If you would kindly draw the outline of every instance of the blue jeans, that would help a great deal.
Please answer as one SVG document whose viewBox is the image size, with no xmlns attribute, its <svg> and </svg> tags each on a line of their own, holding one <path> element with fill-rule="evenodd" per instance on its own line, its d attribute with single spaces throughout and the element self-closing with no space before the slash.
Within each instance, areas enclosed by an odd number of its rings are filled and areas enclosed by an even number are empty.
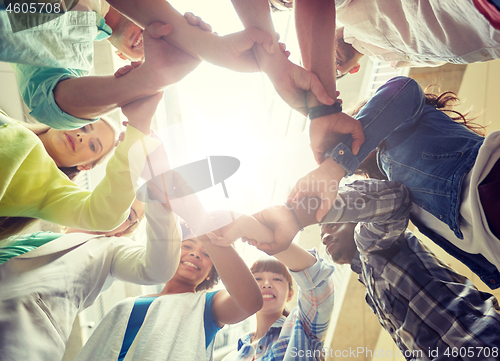
<svg viewBox="0 0 500 361">
<path fill-rule="evenodd" d="M 404 77 L 395 77 L 380 87 L 374 96 L 359 113 L 357 118 L 361 122 L 366 139 L 357 156 L 353 155 L 350 149 L 352 138 L 348 135 L 341 138 L 341 142 L 327 154 L 352 173 L 363 159 L 383 141 L 378 154 L 378 166 L 390 180 L 403 182 L 410 191 L 413 202 L 447 224 L 459 239 L 464 239 L 459 224 L 462 182 L 472 168 L 484 138 L 474 133 L 461 124 L 454 121 L 444 113 L 425 103 L 425 96 L 421 88 L 414 80 Z M 492 288 L 500 287 L 500 272 L 481 255 L 470 255 L 412 219 L 422 232 L 453 256 L 462 261 L 486 283 Z"/>
</svg>

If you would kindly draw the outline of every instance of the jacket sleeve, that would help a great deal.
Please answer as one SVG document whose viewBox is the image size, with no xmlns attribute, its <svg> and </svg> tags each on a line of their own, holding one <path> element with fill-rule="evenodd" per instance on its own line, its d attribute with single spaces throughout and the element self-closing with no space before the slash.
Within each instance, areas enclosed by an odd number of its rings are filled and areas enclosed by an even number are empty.
<svg viewBox="0 0 500 361">
<path fill-rule="evenodd" d="M 338 195 L 333 206 L 323 220 L 324 223 L 358 223 L 355 232 L 355 239 L 358 250 L 363 253 L 389 248 L 405 231 L 407 227 L 411 208 L 411 200 L 409 191 L 402 183 L 394 181 L 382 181 L 370 179 L 354 182 L 339 189 Z"/>
<path fill-rule="evenodd" d="M 326 335 L 334 305 L 334 289 L 333 278 L 334 266 L 323 261 L 318 255 L 316 250 L 308 251 L 313 254 L 317 260 L 314 265 L 302 271 L 298 272 L 290 271 L 298 286 L 298 317 L 309 337 L 319 340 L 323 340 Z"/>
<path fill-rule="evenodd" d="M 179 265 L 181 238 L 181 231 L 172 212 L 159 203 L 146 202 L 147 236 L 147 243 L 146 247 L 126 238 L 120 241 L 114 251 L 113 259 L 111 267 L 111 274 L 116 278 L 128 282 L 139 284 L 157 284 L 167 282 L 175 273 Z"/>
<path fill-rule="evenodd" d="M 403 130 L 412 126 L 420 119 L 425 103 L 425 96 L 422 89 L 413 79 L 405 77 L 395 77 L 380 87 L 374 95 L 357 115 L 356 117 L 361 123 L 365 137 L 365 141 L 356 156 L 351 152 L 352 138 L 350 135 L 341 136 L 339 142 L 327 154 L 347 171 L 347 175 L 352 175 L 359 165 L 368 155 L 372 151 L 386 138 L 395 131 Z"/>
<path fill-rule="evenodd" d="M 134 145 L 139 142 L 146 144 L 146 149 L 154 149 L 160 145 L 160 140 L 145 135 L 137 129 L 129 126 L 126 132 L 125 139 L 117 147 L 107 166 L 105 176 L 92 192 L 82 189 L 72 182 L 58 169 L 53 161 L 46 152 L 42 144 L 38 143 L 26 157 L 11 180 L 1 200 L 0 215 L 39 218 L 58 224 L 76 228 L 98 231 L 109 231 L 120 225 L 128 216 L 130 207 L 134 199 L 138 179 L 145 166 L 146 153 L 134 152 Z M 133 150 L 129 152 L 132 146 Z"/>
</svg>

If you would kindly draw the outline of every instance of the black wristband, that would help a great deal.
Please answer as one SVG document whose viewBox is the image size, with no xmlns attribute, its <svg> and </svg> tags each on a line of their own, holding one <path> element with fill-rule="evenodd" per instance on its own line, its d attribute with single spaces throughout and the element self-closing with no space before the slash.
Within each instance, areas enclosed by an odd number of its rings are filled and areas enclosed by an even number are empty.
<svg viewBox="0 0 500 361">
<path fill-rule="evenodd" d="M 292 214 L 300 230 L 301 231 L 305 230 L 304 229 L 301 224 L 292 206 L 287 202 L 285 202 L 285 205 L 287 208 Z"/>
<path fill-rule="evenodd" d="M 309 108 L 308 109 L 308 116 L 310 120 L 320 117 L 337 113 L 342 112 L 342 105 L 340 102 L 336 101 L 334 104 L 330 105 L 322 105 Z"/>
</svg>

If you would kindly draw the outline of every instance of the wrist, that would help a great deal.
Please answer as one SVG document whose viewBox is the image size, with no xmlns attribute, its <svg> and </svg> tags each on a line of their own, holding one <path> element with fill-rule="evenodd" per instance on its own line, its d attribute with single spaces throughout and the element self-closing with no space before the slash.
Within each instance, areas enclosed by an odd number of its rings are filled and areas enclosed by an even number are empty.
<svg viewBox="0 0 500 361">
<path fill-rule="evenodd" d="M 332 105 L 324 105 L 324 104 L 317 106 L 312 107 L 308 107 L 308 116 L 310 120 L 321 117 L 338 113 L 342 112 L 342 105 L 339 101 L 335 101 Z"/>
<path fill-rule="evenodd" d="M 333 179 L 342 179 L 347 173 L 347 171 L 339 164 L 333 159 L 329 157 L 326 157 L 322 164 L 319 166 L 324 168 L 329 174 L 332 180 Z"/>
</svg>

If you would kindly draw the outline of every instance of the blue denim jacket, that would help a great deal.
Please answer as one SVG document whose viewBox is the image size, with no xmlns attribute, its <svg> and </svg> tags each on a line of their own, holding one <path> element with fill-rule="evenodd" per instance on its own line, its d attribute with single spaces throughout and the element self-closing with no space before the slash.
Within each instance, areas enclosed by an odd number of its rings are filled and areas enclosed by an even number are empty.
<svg viewBox="0 0 500 361">
<path fill-rule="evenodd" d="M 362 125 L 366 140 L 355 157 L 351 151 L 352 137 L 348 135 L 342 137 L 338 145 L 326 154 L 346 169 L 348 174 L 352 174 L 369 153 L 385 140 L 378 154 L 379 167 L 389 179 L 403 182 L 410 191 L 413 202 L 447 224 L 459 239 L 464 239 L 459 224 L 460 199 L 463 180 L 472 168 L 484 138 L 472 132 L 462 125 L 454 121 L 444 113 L 425 103 L 425 96 L 421 88 L 414 80 L 404 77 L 395 77 L 379 88 L 375 95 L 357 115 Z M 420 231 L 449 253 L 464 263 L 492 289 L 500 286 L 500 273 L 497 268 L 480 255 L 472 255 L 463 251 L 412 218 L 414 223 Z"/>
</svg>

